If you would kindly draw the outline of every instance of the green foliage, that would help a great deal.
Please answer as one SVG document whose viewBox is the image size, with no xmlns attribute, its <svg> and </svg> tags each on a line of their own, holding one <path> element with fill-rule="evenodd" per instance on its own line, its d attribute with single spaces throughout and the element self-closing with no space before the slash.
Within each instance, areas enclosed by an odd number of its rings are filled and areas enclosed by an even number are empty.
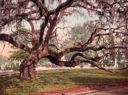
<svg viewBox="0 0 128 95">
<path fill-rule="evenodd" d="M 77 87 L 90 85 L 111 83 L 115 81 L 116 80 L 124 79 L 128 79 L 128 74 L 127 72 L 128 70 L 122 71 L 118 71 L 118 73 L 110 73 L 100 70 L 88 70 L 85 69 L 81 70 L 55 70 L 42 72 L 38 73 L 36 80 L 28 82 L 29 81 L 21 81 L 16 77 L 18 76 L 14 76 L 8 77 L 9 76 L 3 77 L 1 75 L 0 82 L 0 94 L 3 95 L 29 95 L 30 93 L 37 92 L 43 92 L 59 90 L 67 88 Z"/>
<path fill-rule="evenodd" d="M 77 26 L 72 29 L 70 33 L 71 33 L 72 37 L 71 35 L 71 40 L 75 42 L 76 44 L 81 43 L 81 44 L 84 43 L 89 39 L 90 35 L 94 30 L 94 22 L 88 22 L 86 23 L 81 26 Z"/>
<path fill-rule="evenodd" d="M 5 65 L 5 70 L 11 70 L 18 71 L 19 69 L 19 63 L 18 62 L 16 63 L 12 62 L 14 61 L 9 61 L 9 63 Z"/>
<path fill-rule="evenodd" d="M 14 51 L 13 50 L 12 55 L 11 54 L 9 59 L 12 60 L 19 60 L 23 59 L 27 57 L 28 53 L 22 50 L 16 50 L 18 51 Z"/>
</svg>

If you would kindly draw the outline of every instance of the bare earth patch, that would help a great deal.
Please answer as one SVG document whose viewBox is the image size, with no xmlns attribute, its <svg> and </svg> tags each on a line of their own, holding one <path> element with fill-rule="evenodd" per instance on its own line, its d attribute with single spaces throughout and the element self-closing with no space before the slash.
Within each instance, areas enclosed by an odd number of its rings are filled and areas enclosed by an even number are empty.
<svg viewBox="0 0 128 95">
<path fill-rule="evenodd" d="M 79 93 L 85 92 L 88 91 L 86 92 L 93 90 L 102 91 L 106 90 L 119 88 L 128 87 L 128 80 L 127 79 L 125 80 L 116 80 L 112 83 L 110 84 L 100 84 L 98 85 L 84 86 L 72 88 L 61 90 L 49 92 L 40 92 L 36 93 L 36 92 L 29 95 L 73 95 L 77 94 L 78 95 L 78 92 Z M 79 94 L 80 95 L 85 95 L 83 94 Z M 93 95 L 92 93 L 91 95 Z"/>
</svg>

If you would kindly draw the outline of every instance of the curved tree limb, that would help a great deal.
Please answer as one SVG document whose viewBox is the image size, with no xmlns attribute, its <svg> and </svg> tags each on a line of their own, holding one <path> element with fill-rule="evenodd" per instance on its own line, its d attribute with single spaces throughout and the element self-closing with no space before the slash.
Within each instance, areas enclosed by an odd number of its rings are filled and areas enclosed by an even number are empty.
<svg viewBox="0 0 128 95">
<path fill-rule="evenodd" d="M 76 57 L 79 56 L 83 58 L 84 58 L 84 60 L 80 60 L 80 62 L 85 62 L 90 64 L 98 68 L 99 69 L 110 72 L 112 72 L 112 71 L 105 69 L 105 68 L 98 65 L 97 66 L 97 62 L 104 56 L 109 54 L 108 53 L 102 56 L 97 56 L 93 58 L 92 57 L 88 57 L 84 55 L 81 53 L 77 53 L 73 55 L 71 59 L 71 60 L 75 60 Z"/>
<path fill-rule="evenodd" d="M 14 46 L 23 50 L 30 53 L 31 52 L 31 48 L 23 44 L 21 44 L 15 41 L 10 35 L 6 34 L 0 34 L 0 40 L 3 41 L 4 41 L 8 42 Z"/>
<path fill-rule="evenodd" d="M 34 25 L 32 21 L 30 20 L 28 20 L 29 23 L 31 27 L 32 35 L 32 44 L 34 45 L 36 43 L 37 37 L 37 33 L 36 33 Z"/>
<path fill-rule="evenodd" d="M 55 14 L 56 12 L 60 12 L 60 11 L 65 9 L 72 5 L 73 2 L 76 2 L 73 0 L 66 0 L 65 2 L 58 5 L 56 9 L 52 10 L 51 10 L 49 14 L 52 15 L 50 14 Z"/>
<path fill-rule="evenodd" d="M 95 51 L 99 51 L 103 49 L 108 50 L 115 49 L 116 48 L 123 49 L 127 49 L 128 47 L 124 46 L 119 46 L 107 47 L 103 45 L 102 46 L 96 47 L 91 46 L 89 47 L 75 47 L 67 48 L 64 50 L 60 52 L 59 53 L 60 56 L 63 56 L 65 54 L 77 51 L 80 52 L 82 52 L 90 50 Z"/>
<path fill-rule="evenodd" d="M 54 64 L 60 66 L 73 67 L 74 67 L 80 64 L 78 63 L 80 62 L 74 61 L 60 61 L 60 59 L 56 56 L 52 56 L 50 55 L 46 57 Z"/>
<path fill-rule="evenodd" d="M 97 61 L 101 59 L 103 56 L 93 58 L 84 56 L 82 53 L 77 53 L 74 55 L 73 56 L 70 61 L 60 61 L 57 56 L 47 56 L 47 57 L 52 63 L 57 65 L 60 66 L 73 67 L 77 66 L 78 65 L 82 62 L 85 62 L 90 64 L 98 68 L 99 69 L 109 72 L 113 73 L 112 72 L 112 71 L 104 68 L 98 65 L 97 66 Z M 83 58 L 85 59 L 83 60 L 75 60 L 75 56 L 76 57 L 79 56 Z"/>
<path fill-rule="evenodd" d="M 112 71 L 100 66 L 95 63 L 97 62 L 89 60 L 86 59 L 81 62 L 86 62 L 92 65 L 93 66 L 97 67 L 99 69 L 109 72 L 114 73 Z"/>
</svg>

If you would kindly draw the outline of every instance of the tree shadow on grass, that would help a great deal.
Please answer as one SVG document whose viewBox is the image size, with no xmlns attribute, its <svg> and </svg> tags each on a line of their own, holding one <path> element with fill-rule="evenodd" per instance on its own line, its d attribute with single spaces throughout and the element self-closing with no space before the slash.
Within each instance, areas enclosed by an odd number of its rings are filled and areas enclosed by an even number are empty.
<svg viewBox="0 0 128 95">
<path fill-rule="evenodd" d="M 111 79 L 107 78 L 103 78 L 89 77 L 71 77 L 73 78 L 69 78 L 74 82 L 76 82 L 74 83 L 80 86 L 85 86 L 94 85 L 105 84 L 109 84 L 117 82 L 117 84 L 120 80 L 124 81 L 122 80 L 126 81 L 126 79 L 119 79 L 113 78 Z M 128 79 L 127 80 L 128 82 Z"/>
<path fill-rule="evenodd" d="M 17 75 L 14 75 L 10 76 L 0 76 L 0 95 L 27 95 L 23 93 L 29 93 L 29 89 L 31 89 L 30 87 L 34 88 L 33 90 L 32 88 L 33 91 L 37 90 L 31 85 L 30 86 L 27 84 L 31 83 L 27 81 L 21 81 L 18 77 Z"/>
<path fill-rule="evenodd" d="M 74 77 L 70 79 L 78 85 L 81 86 L 88 86 L 88 88 L 92 89 L 96 89 L 97 91 L 95 92 L 105 91 L 103 93 L 99 93 L 99 95 L 103 95 L 101 94 L 106 95 L 128 95 L 128 89 L 127 87 L 127 89 L 120 89 L 120 91 L 116 90 L 118 91 L 108 91 L 115 87 L 117 88 L 120 87 L 121 88 L 127 86 L 128 87 L 128 83 L 128 79 L 121 79 L 111 78 L 113 79 L 103 78 L 89 77 Z M 97 93 L 96 95 L 98 95 Z"/>
<path fill-rule="evenodd" d="M 7 89 L 10 90 L 11 88 L 12 85 L 16 86 L 17 85 L 18 85 L 16 81 L 14 81 L 14 78 L 10 77 L 6 76 L 8 77 L 4 76 L 1 76 L 0 79 L 0 95 L 11 95 L 11 93 L 7 93 Z M 15 78 L 16 78 L 16 77 L 15 76 Z M 11 92 L 12 91 L 10 91 L 10 92 Z"/>
</svg>

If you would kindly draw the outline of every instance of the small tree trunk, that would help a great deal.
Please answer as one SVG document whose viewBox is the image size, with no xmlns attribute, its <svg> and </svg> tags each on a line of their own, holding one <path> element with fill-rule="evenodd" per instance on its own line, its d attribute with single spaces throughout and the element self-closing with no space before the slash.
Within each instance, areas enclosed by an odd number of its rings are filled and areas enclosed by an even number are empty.
<svg viewBox="0 0 128 95">
<path fill-rule="evenodd" d="M 117 58 L 115 58 L 114 63 L 114 68 L 118 69 L 116 68 L 120 67 L 118 65 Z"/>
<path fill-rule="evenodd" d="M 24 59 L 20 66 L 20 79 L 22 79 L 25 80 L 23 79 L 27 80 L 31 80 L 35 79 L 35 67 L 36 63 L 40 60 L 34 55 L 30 55 L 25 59 Z"/>
<path fill-rule="evenodd" d="M 117 68 L 119 67 L 118 60 L 118 52 L 119 51 L 115 50 L 115 54 L 114 63 L 114 68 L 118 69 Z"/>
</svg>

